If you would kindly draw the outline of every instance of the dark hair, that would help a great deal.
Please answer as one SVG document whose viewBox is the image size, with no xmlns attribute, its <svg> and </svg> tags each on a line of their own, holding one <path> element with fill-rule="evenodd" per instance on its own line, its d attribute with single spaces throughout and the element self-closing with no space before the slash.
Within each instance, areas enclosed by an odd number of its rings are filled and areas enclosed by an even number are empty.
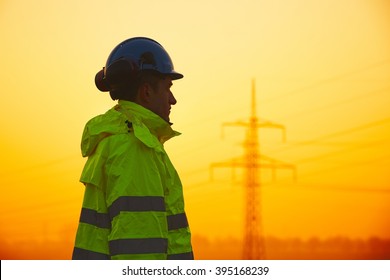
<svg viewBox="0 0 390 280">
<path fill-rule="evenodd" d="M 140 71 L 135 80 L 132 80 L 125 83 L 119 88 L 110 91 L 110 95 L 113 100 L 119 100 L 135 101 L 137 96 L 139 87 L 147 83 L 155 90 L 157 89 L 158 83 L 165 76 L 154 70 L 144 70 Z"/>
</svg>

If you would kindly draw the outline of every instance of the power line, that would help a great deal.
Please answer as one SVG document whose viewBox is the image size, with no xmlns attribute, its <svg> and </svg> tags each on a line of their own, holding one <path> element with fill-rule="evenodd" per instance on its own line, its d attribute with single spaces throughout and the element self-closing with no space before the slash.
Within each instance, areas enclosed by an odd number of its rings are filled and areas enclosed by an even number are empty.
<svg viewBox="0 0 390 280">
<path fill-rule="evenodd" d="M 376 94 L 381 94 L 389 91 L 390 87 L 389 87 L 381 89 L 372 91 L 371 91 L 358 96 L 354 96 L 354 97 L 339 101 L 332 103 L 319 107 L 311 109 L 312 110 L 303 111 L 285 116 L 283 117 L 289 120 L 293 119 L 294 118 L 302 116 L 306 116 L 311 113 L 318 113 L 318 112 L 326 109 L 333 108 L 340 105 L 345 104 L 351 103 L 359 99 L 365 98 L 367 97 L 371 97 Z"/>
<path fill-rule="evenodd" d="M 390 59 L 386 59 L 376 63 L 371 64 L 353 71 L 346 72 L 342 74 L 327 78 L 316 82 L 301 88 L 293 90 L 289 92 L 270 98 L 266 99 L 262 101 L 263 103 L 272 102 L 288 96 L 290 97 L 291 96 L 303 93 L 311 89 L 313 89 L 319 86 L 343 79 L 346 77 L 359 73 L 363 72 L 367 70 L 379 67 L 389 63 Z"/>
<path fill-rule="evenodd" d="M 299 160 L 295 163 L 300 164 L 315 161 L 336 155 L 341 154 L 359 149 L 373 147 L 373 146 L 377 147 L 379 145 L 385 145 L 389 144 L 389 139 L 380 139 L 382 140 L 375 141 L 371 143 L 366 143 L 362 144 L 352 147 L 342 150 L 332 152 L 321 155 L 316 156 Z"/>
<path fill-rule="evenodd" d="M 2 177 L 10 176 L 14 176 L 14 174 L 26 173 L 34 170 L 47 168 L 52 166 L 55 165 L 61 164 L 61 163 L 76 159 L 76 156 L 72 155 L 73 156 L 69 156 L 62 158 L 50 160 L 43 163 L 41 163 L 34 165 L 29 166 L 16 169 L 11 172 L 4 173 L 0 175 Z M 77 156 L 77 158 L 80 158 L 80 156 Z"/>
<path fill-rule="evenodd" d="M 331 185 L 315 185 L 314 183 L 306 184 L 301 183 L 295 185 L 294 188 L 298 188 L 307 190 L 311 191 L 326 190 L 338 192 L 364 193 L 369 193 L 373 194 L 382 195 L 386 194 L 386 195 L 390 194 L 390 188 L 378 188 L 356 187 L 347 187 Z M 267 183 L 264 183 L 264 187 L 268 187 L 272 186 L 275 187 L 275 183 L 271 182 Z M 280 185 L 280 181 L 277 187 L 278 188 L 282 188 L 287 187 L 283 184 L 281 187 Z M 305 173 L 304 175 L 303 173 L 302 177 L 300 173 L 300 178 L 306 177 Z M 317 173 L 327 172 L 323 170 L 322 170 Z"/>
<path fill-rule="evenodd" d="M 300 174 L 300 178 L 308 177 L 313 176 L 320 174 L 325 174 L 323 173 L 331 172 L 337 170 L 337 171 L 341 169 L 350 168 L 369 164 L 370 165 L 374 163 L 379 163 L 383 161 L 388 161 L 390 158 L 390 156 L 389 155 L 385 155 L 385 156 L 373 159 L 351 163 L 346 164 L 328 168 L 326 169 L 322 169 L 305 174 Z"/>
<path fill-rule="evenodd" d="M 20 206 L 0 212 L 0 216 L 8 216 L 16 214 L 17 215 L 20 213 L 24 213 L 28 212 L 29 213 L 39 211 L 44 211 L 55 208 L 61 207 L 65 205 L 69 205 L 79 203 L 79 199 L 68 199 L 66 200 L 60 200 L 48 203 L 39 204 L 35 204 Z"/>
<path fill-rule="evenodd" d="M 321 141 L 327 139 L 341 136 L 353 133 L 370 128 L 383 125 L 389 123 L 390 121 L 390 117 L 374 121 L 360 125 L 350 128 L 341 130 L 320 136 L 313 139 L 304 141 L 297 143 L 294 144 L 287 147 L 272 151 L 270 152 L 273 153 L 278 153 L 283 151 L 290 150 L 295 148 L 312 144 L 316 144 Z"/>
</svg>

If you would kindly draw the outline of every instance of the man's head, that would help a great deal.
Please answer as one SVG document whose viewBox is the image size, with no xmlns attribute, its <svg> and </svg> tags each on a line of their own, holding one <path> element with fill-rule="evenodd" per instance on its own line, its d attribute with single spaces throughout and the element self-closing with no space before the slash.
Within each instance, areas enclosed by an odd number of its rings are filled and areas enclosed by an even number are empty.
<svg viewBox="0 0 390 280">
<path fill-rule="evenodd" d="M 170 91 L 172 80 L 183 79 L 183 75 L 174 70 L 172 61 L 169 55 L 163 47 L 157 42 L 151 39 L 142 37 L 136 37 L 124 41 L 114 48 L 107 60 L 106 66 L 96 74 L 95 83 L 99 90 L 104 91 L 109 91 L 112 99 L 121 99 L 135 102 L 154 112 L 169 122 L 169 108 L 177 102 Z"/>
<path fill-rule="evenodd" d="M 112 99 L 122 99 L 136 102 L 156 113 L 169 122 L 169 113 L 170 106 L 176 103 L 176 101 L 169 89 L 172 84 L 172 80 L 181 79 L 183 75 L 175 71 L 170 57 L 163 47 L 157 42 L 151 39 L 142 37 L 128 39 L 115 47 L 108 58 L 106 65 L 102 70 L 98 72 L 95 78 L 95 83 L 99 90 L 104 91 L 109 91 Z"/>
</svg>

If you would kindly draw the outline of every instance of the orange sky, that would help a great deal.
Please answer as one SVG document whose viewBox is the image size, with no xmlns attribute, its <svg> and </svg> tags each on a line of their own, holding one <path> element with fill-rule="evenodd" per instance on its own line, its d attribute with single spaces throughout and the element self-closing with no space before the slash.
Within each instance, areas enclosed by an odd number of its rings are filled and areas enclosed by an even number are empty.
<svg viewBox="0 0 390 280">
<path fill-rule="evenodd" d="M 209 179 L 210 163 L 225 161 L 243 154 L 244 128 L 225 127 L 221 138 L 221 123 L 247 120 L 250 113 L 251 79 L 256 79 L 258 114 L 261 120 L 268 120 L 286 125 L 287 141 L 283 144 L 279 130 L 261 129 L 260 134 L 261 153 L 297 166 L 298 180 L 293 182 L 290 171 L 278 172 L 277 181 L 273 183 L 267 170 L 262 171 L 262 214 L 264 235 L 307 238 L 317 236 L 322 238 L 339 235 L 365 238 L 374 236 L 390 238 L 390 148 L 390 4 L 385 0 L 268 1 L 264 0 L 222 1 L 149 1 L 147 6 L 141 1 L 78 1 L 40 1 L 2 0 L 0 4 L 1 44 L 1 140 L 0 187 L 3 194 L 0 198 L 0 239 L 8 241 L 55 239 L 68 227 L 74 227 L 78 219 L 84 189 L 78 180 L 84 161 L 78 151 L 83 125 L 90 118 L 107 110 L 114 105 L 108 95 L 98 91 L 93 84 L 94 75 L 104 64 L 109 53 L 116 44 L 129 37 L 146 36 L 156 39 L 168 50 L 178 71 L 184 73 L 185 79 L 175 82 L 173 90 L 179 103 L 173 108 L 171 119 L 183 135 L 168 142 L 166 148 L 184 183 L 187 209 L 193 234 L 213 238 L 230 236 L 240 238 L 243 232 L 244 198 L 241 172 L 236 170 L 236 183 L 231 181 L 231 170 L 215 169 L 213 183 Z"/>
</svg>

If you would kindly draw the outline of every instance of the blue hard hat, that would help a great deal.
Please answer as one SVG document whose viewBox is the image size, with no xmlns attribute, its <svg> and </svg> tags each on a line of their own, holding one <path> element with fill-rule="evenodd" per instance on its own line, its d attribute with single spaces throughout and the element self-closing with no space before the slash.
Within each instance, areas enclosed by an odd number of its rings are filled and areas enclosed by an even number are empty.
<svg viewBox="0 0 390 280">
<path fill-rule="evenodd" d="M 171 58 L 165 49 L 157 41 L 144 37 L 136 37 L 125 40 L 114 48 L 107 59 L 106 66 L 96 74 L 95 83 L 99 90 L 104 91 L 109 91 L 125 81 L 129 81 L 135 77 L 139 73 L 144 70 L 152 70 L 164 75 L 169 75 L 174 80 L 183 78 L 183 75 L 175 71 Z"/>
</svg>

